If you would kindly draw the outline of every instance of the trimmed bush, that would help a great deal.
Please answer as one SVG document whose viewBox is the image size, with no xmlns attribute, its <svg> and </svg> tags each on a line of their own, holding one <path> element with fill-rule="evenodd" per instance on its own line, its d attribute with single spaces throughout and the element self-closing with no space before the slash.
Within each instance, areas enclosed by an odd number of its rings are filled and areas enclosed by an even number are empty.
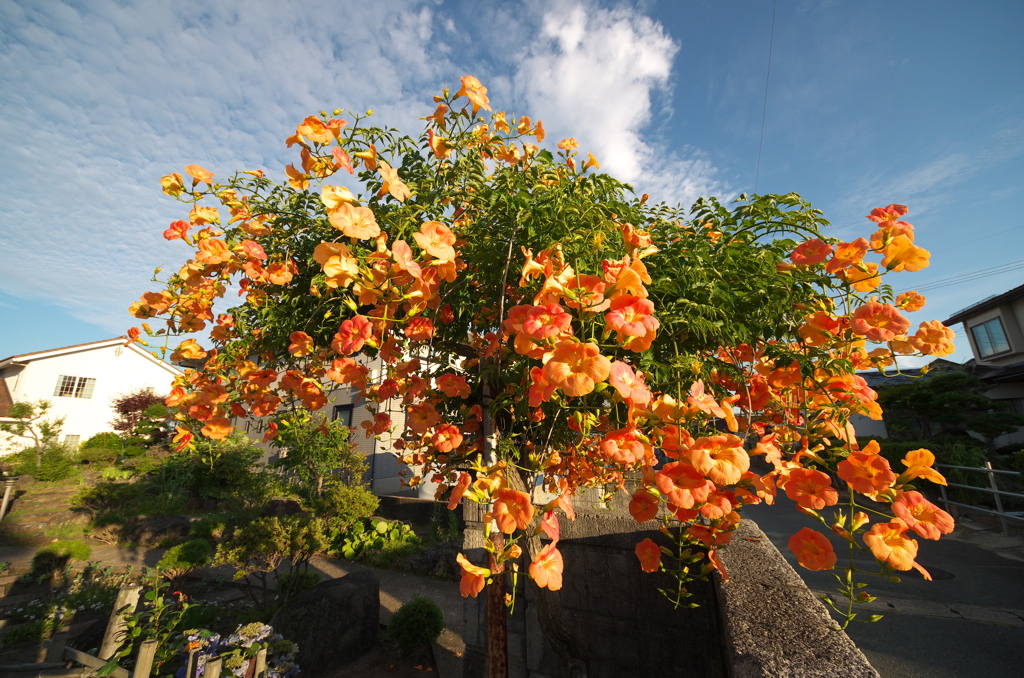
<svg viewBox="0 0 1024 678">
<path fill-rule="evenodd" d="M 79 459 L 89 465 L 98 464 L 110 465 L 116 460 L 120 453 L 118 449 L 103 447 L 91 447 L 83 448 L 79 453 Z"/>
<path fill-rule="evenodd" d="M 157 570 L 171 579 L 178 579 L 193 571 L 210 563 L 214 552 L 213 546 L 204 539 L 194 539 L 168 549 L 156 566 Z"/>
<path fill-rule="evenodd" d="M 109 432 L 102 432 L 91 437 L 82 444 L 82 449 L 103 448 L 113 449 L 119 451 L 123 445 L 123 440 L 117 433 Z"/>
<path fill-rule="evenodd" d="M 409 653 L 423 646 L 434 642 L 445 628 L 444 615 L 438 604 L 428 597 L 416 596 L 411 600 L 404 604 L 393 616 L 387 628 L 387 635 L 395 641 L 404 653 Z"/>
</svg>

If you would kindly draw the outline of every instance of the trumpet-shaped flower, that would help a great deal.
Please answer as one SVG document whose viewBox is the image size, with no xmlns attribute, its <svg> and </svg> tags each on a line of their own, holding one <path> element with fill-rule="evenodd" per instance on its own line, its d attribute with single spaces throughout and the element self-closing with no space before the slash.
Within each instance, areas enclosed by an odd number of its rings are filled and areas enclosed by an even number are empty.
<svg viewBox="0 0 1024 678">
<path fill-rule="evenodd" d="M 293 356 L 300 357 L 308 355 L 312 353 L 314 347 L 312 338 L 304 332 L 298 331 L 291 333 L 290 337 L 291 343 L 288 348 L 288 352 Z"/>
<path fill-rule="evenodd" d="M 620 295 L 611 300 L 610 309 L 606 316 L 606 324 L 610 329 L 628 337 L 643 337 L 656 331 L 661 323 L 653 316 L 654 304 L 648 300 L 640 297 L 628 295 Z"/>
<path fill-rule="evenodd" d="M 476 597 L 483 589 L 486 583 L 486 579 L 492 574 L 489 569 L 476 566 L 469 562 L 461 552 L 456 559 L 462 569 L 462 574 L 460 582 L 460 594 L 464 597 Z"/>
<path fill-rule="evenodd" d="M 898 570 L 904 571 L 912 569 L 918 551 L 918 541 L 906 537 L 907 525 L 899 518 L 887 523 L 876 523 L 863 537 L 864 542 L 878 561 L 886 563 Z"/>
<path fill-rule="evenodd" d="M 940 357 L 952 354 L 955 349 L 953 342 L 955 335 L 954 331 L 945 326 L 938 320 L 922 322 L 916 334 L 907 338 L 909 344 L 922 353 L 929 355 Z"/>
<path fill-rule="evenodd" d="M 785 482 L 784 489 L 788 497 L 802 507 L 816 510 L 835 505 L 838 500 L 838 493 L 831 485 L 831 481 L 828 475 L 820 471 L 798 467 L 790 472 Z"/>
<path fill-rule="evenodd" d="M 542 340 L 552 338 L 566 333 L 571 334 L 571 315 L 565 311 L 559 304 L 550 304 L 530 307 L 522 324 L 522 331 L 534 340 Z"/>
<path fill-rule="evenodd" d="M 853 315 L 852 330 L 871 341 L 884 342 L 892 340 L 899 336 L 905 335 L 910 326 L 910 322 L 904 317 L 890 304 L 884 304 L 872 300 L 856 309 Z"/>
<path fill-rule="evenodd" d="M 874 450 L 865 447 L 865 450 L 851 452 L 847 459 L 840 462 L 837 469 L 839 476 L 850 485 L 852 489 L 868 496 L 873 496 L 891 487 L 897 476 L 893 473 L 887 460 Z M 870 441 L 876 446 L 875 441 Z"/>
<path fill-rule="evenodd" d="M 539 587 L 555 591 L 561 589 L 562 583 L 564 564 L 561 553 L 557 549 L 557 542 L 553 541 L 543 548 L 536 558 L 529 566 L 529 575 Z"/>
<path fill-rule="evenodd" d="M 914 244 L 911 238 L 904 234 L 895 236 L 883 250 L 884 257 L 881 263 L 887 269 L 895 272 L 906 271 L 915 272 L 921 270 L 929 265 L 930 253 Z"/>
<path fill-rule="evenodd" d="M 331 225 L 341 231 L 345 236 L 362 240 L 375 239 L 381 232 L 372 211 L 368 208 L 363 206 L 355 206 L 346 202 L 340 204 L 338 208 L 329 212 L 328 219 Z"/>
<path fill-rule="evenodd" d="M 478 79 L 470 75 L 466 75 L 461 78 L 461 87 L 455 95 L 456 99 L 465 95 L 472 104 L 473 110 L 471 115 L 476 116 L 478 110 L 482 108 L 488 111 L 492 110 L 489 104 L 489 100 L 487 96 L 487 88 L 482 85 Z"/>
<path fill-rule="evenodd" d="M 609 382 L 622 397 L 638 405 L 646 405 L 652 400 L 652 394 L 644 382 L 642 373 L 637 373 L 626 363 L 619 361 L 615 361 L 610 368 Z"/>
<path fill-rule="evenodd" d="M 918 491 L 900 492 L 892 505 L 893 512 L 921 537 L 933 540 L 939 539 L 942 534 L 948 534 L 952 532 L 955 526 L 952 516 L 926 499 Z"/>
<path fill-rule="evenodd" d="M 591 343 L 583 343 L 573 340 L 561 340 L 555 347 L 551 358 L 544 366 L 544 374 L 549 382 L 571 397 L 581 396 L 592 392 L 597 384 L 606 380 L 610 373 L 611 361 L 601 354 L 598 346 Z"/>
<path fill-rule="evenodd" d="M 458 448 L 463 443 L 463 437 L 458 427 L 451 424 L 445 424 L 437 428 L 432 438 L 432 442 L 435 448 L 442 454 L 448 453 Z"/>
<path fill-rule="evenodd" d="M 419 232 L 412 234 L 419 247 L 431 256 L 443 262 L 454 261 L 457 255 L 453 246 L 456 240 L 454 233 L 445 225 L 436 221 L 428 221 L 421 224 Z"/>
<path fill-rule="evenodd" d="M 358 352 L 367 341 L 371 340 L 373 332 L 373 324 L 364 316 L 358 315 L 353 318 L 343 321 L 333 339 L 331 348 L 341 355 L 348 355 Z"/>
<path fill-rule="evenodd" d="M 695 503 L 702 503 L 706 501 L 709 494 L 716 487 L 704 475 L 699 472 L 687 461 L 668 463 L 659 471 L 655 475 L 655 483 L 659 491 L 675 506 L 686 509 L 692 508 Z"/>
<path fill-rule="evenodd" d="M 499 529 L 506 534 L 512 534 L 516 528 L 524 530 L 528 527 L 533 517 L 534 509 L 529 494 L 509 488 L 501 488 L 495 494 L 495 501 L 491 513 Z"/>
<path fill-rule="evenodd" d="M 645 488 L 639 488 L 633 493 L 627 509 L 637 522 L 642 523 L 649 521 L 656 517 L 659 506 L 659 498 Z"/>
<path fill-rule="evenodd" d="M 790 258 L 794 264 L 807 266 L 817 264 L 823 262 L 833 251 L 833 247 L 819 238 L 815 238 L 801 244 L 791 253 Z"/>
<path fill-rule="evenodd" d="M 838 560 L 831 543 L 826 536 L 815 530 L 805 527 L 791 537 L 788 544 L 790 550 L 796 557 L 799 564 L 806 569 L 813 571 L 826 570 L 832 569 Z"/>
<path fill-rule="evenodd" d="M 635 553 L 641 564 L 641 568 L 644 572 L 651 573 L 655 572 L 659 569 L 661 561 L 661 553 L 660 549 L 654 541 L 649 538 L 646 538 L 635 546 Z"/>
<path fill-rule="evenodd" d="M 869 244 L 867 240 L 863 238 L 859 238 L 850 243 L 840 243 L 836 248 L 834 256 L 826 265 L 826 273 L 833 274 L 842 269 L 862 263 L 864 257 L 869 249 Z"/>
<path fill-rule="evenodd" d="M 749 470 L 749 457 L 743 447 L 742 439 L 734 435 L 727 434 L 698 438 L 689 448 L 690 459 L 695 469 L 718 485 L 729 485 L 737 483 L 745 472 Z"/>
<path fill-rule="evenodd" d="M 899 294 L 894 301 L 897 307 L 908 312 L 916 312 L 925 306 L 926 301 L 925 297 L 916 291 L 912 290 Z"/>
</svg>

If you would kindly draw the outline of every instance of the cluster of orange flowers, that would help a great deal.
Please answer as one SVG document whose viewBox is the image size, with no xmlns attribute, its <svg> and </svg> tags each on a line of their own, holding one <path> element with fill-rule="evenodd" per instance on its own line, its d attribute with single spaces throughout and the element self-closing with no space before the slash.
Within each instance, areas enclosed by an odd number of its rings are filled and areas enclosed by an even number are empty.
<svg viewBox="0 0 1024 678">
<path fill-rule="evenodd" d="M 396 449 L 451 495 L 450 509 L 466 498 L 489 506 L 489 532 L 510 537 L 489 542 L 495 564 L 521 558 L 520 537 L 546 534 L 549 542 L 527 568 L 537 585 L 558 590 L 563 579 L 556 508 L 573 517 L 571 498 L 580 488 L 639 479 L 628 508 L 639 523 L 670 515 L 682 523 L 681 541 L 706 547 L 708 562 L 727 576 L 716 551 L 731 540 L 743 505 L 773 501 L 779 489 L 811 515 L 840 501 L 826 468 L 834 467 L 851 492 L 849 516 L 841 513 L 830 529 L 854 545 L 858 535 L 879 561 L 901 571 L 915 567 L 917 545 L 907 531 L 932 540 L 952 529 L 952 519 L 912 489 L 915 478 L 944 483 L 925 449 L 910 453 L 898 475 L 872 444 L 860 450 L 849 418 L 856 414 L 881 418 L 875 392 L 856 374 L 780 358 L 774 338 L 759 346 L 724 346 L 704 359 L 729 366 L 671 392 L 653 391 L 637 359 L 651 348 L 662 328 L 647 288 L 652 282 L 647 266 L 658 252 L 649 232 L 622 222 L 622 257 L 603 260 L 598 271 L 576 271 L 557 244 L 536 253 L 524 248 L 518 291 L 508 288 L 515 305 L 476 309 L 474 327 L 463 342 L 472 354 L 428 377 L 418 354 L 454 316 L 443 300 L 445 286 L 473 273 L 461 256 L 460 234 L 472 219 L 455 196 L 451 222 L 423 221 L 409 242 L 392 238 L 377 214 L 343 186 L 323 185 L 319 192 L 326 220 L 337 236 L 316 244 L 312 259 L 325 281 L 313 294 L 337 295 L 351 311 L 325 346 L 298 329 L 289 334 L 290 369 L 269 369 L 225 349 L 241 338 L 230 314 L 214 318 L 213 305 L 236 275 L 246 305 L 266 304 L 307 265 L 283 253 L 268 254 L 259 240 L 273 232 L 275 215 L 253 213 L 249 198 L 215 181 L 212 173 L 190 164 L 191 187 L 176 173 L 162 179 L 164 193 L 194 202 L 188 221 L 174 221 L 163 235 L 195 247 L 195 254 L 160 292 L 147 292 L 130 310 L 139 319 L 168 315 L 166 334 L 201 331 L 211 322 L 214 348 L 206 350 L 190 339 L 179 344 L 171 358 L 206 361 L 202 370 L 188 371 L 167 398 L 182 424 L 175 442 L 187 446 L 196 433 L 218 440 L 231 433 L 230 417 L 270 417 L 289 404 L 315 411 L 325 406 L 331 382 L 355 388 L 374 406 L 399 398 L 407 416 L 400 432 L 384 410 L 364 425 L 367 435 L 392 435 Z M 928 253 L 916 245 L 904 206 L 892 205 L 870 213 L 880 229 L 869 238 L 834 245 L 817 238 L 799 245 L 777 273 L 784 276 L 796 267 L 818 267 L 847 286 L 843 299 L 809 311 L 788 354 L 848 359 L 855 369 L 889 365 L 903 354 L 949 355 L 953 333 L 936 322 L 923 323 L 914 335 L 901 311 L 919 311 L 925 298 L 911 291 L 889 302 L 858 297 L 878 290 L 883 272 L 916 271 L 928 264 Z M 496 361 L 521 379 L 503 386 L 513 402 L 528 404 L 528 425 L 565 426 L 573 433 L 551 447 L 540 435 L 525 444 L 551 500 L 536 513 L 529 494 L 511 487 L 504 462 L 485 465 L 475 453 L 483 451 L 484 409 L 472 401 L 471 371 L 483 361 Z M 380 184 L 377 200 L 401 205 L 413 196 L 410 187 L 374 146 L 344 136 L 346 120 L 309 117 L 287 141 L 302 148 L 300 167 L 287 166 L 288 183 L 297 192 L 339 171 L 376 173 Z M 458 150 L 468 150 L 492 161 L 526 165 L 538 150 L 519 137 L 544 139 L 543 123 L 497 113 L 461 138 L 445 136 L 458 117 L 491 110 L 484 86 L 468 75 L 455 98 L 466 97 L 471 112 L 451 110 L 446 99 L 428 119 L 426 139 L 439 168 Z M 834 568 L 837 559 L 827 537 L 806 527 L 789 542 L 801 563 L 812 569 Z M 559 143 L 564 161 L 550 182 L 599 166 L 592 156 L 577 170 L 574 138 Z M 463 595 L 477 595 L 492 572 L 461 557 Z M 872 524 L 857 507 L 852 492 L 892 505 L 892 520 Z M 657 571 L 666 552 L 649 539 L 636 546 L 643 570 Z M 386 367 L 377 384 L 355 356 L 370 347 Z M 751 471 L 751 455 L 764 455 L 773 470 L 763 475 Z M 219 208 L 198 205 L 209 194 L 231 213 L 222 231 Z M 608 405 L 625 410 L 625 419 L 613 425 Z M 682 229 L 693 237 L 723 237 L 708 225 L 710 235 Z M 880 264 L 864 261 L 869 252 L 882 256 Z M 265 441 L 276 436 L 276 423 L 270 423 Z M 867 341 L 886 345 L 868 352 Z"/>
</svg>

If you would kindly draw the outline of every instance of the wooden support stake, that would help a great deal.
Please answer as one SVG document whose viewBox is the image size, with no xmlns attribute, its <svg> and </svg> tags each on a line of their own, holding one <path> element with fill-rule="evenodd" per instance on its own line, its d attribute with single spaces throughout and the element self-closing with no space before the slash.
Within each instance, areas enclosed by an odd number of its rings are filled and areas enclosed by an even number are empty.
<svg viewBox="0 0 1024 678">
<path fill-rule="evenodd" d="M 152 672 L 155 654 L 159 644 L 154 638 L 143 642 L 140 647 L 136 660 L 135 668 L 132 673 L 132 678 L 149 678 Z"/>
<path fill-rule="evenodd" d="M 197 678 L 198 667 L 199 649 L 194 649 L 189 651 L 188 659 L 186 665 L 186 678 Z"/>
<path fill-rule="evenodd" d="M 63 660 L 64 656 L 64 650 L 66 646 L 69 632 L 69 625 L 64 625 L 54 634 L 48 645 L 44 662 L 58 662 Z"/>
<path fill-rule="evenodd" d="M 267 648 L 263 647 L 257 653 L 255 659 L 255 667 L 254 678 L 262 678 L 266 670 L 266 662 Z"/>
<path fill-rule="evenodd" d="M 204 678 L 220 678 L 221 673 L 222 671 L 223 661 L 220 657 L 216 657 L 207 661 L 206 666 L 205 664 Z"/>
<path fill-rule="evenodd" d="M 138 603 L 141 592 L 141 586 L 137 584 L 126 584 L 119 589 L 99 650 L 98 657 L 105 662 L 113 656 L 124 639 L 118 637 L 123 635 L 126 627 L 123 615 L 134 611 Z"/>
</svg>

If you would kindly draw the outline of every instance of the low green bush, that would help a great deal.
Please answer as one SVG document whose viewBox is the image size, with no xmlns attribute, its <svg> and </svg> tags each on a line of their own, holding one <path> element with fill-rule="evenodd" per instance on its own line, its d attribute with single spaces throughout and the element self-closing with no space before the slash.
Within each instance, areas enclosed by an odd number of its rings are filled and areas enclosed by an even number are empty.
<svg viewBox="0 0 1024 678">
<path fill-rule="evenodd" d="M 421 548 L 421 541 L 409 525 L 398 521 L 390 521 L 380 518 L 361 519 L 352 525 L 344 533 L 332 533 L 332 551 L 346 559 L 363 561 L 372 566 L 387 568 L 408 557 Z"/>
<path fill-rule="evenodd" d="M 444 614 L 440 607 L 430 598 L 415 595 L 413 599 L 403 605 L 396 611 L 387 627 L 387 635 L 396 642 L 404 653 L 409 653 L 436 640 L 445 628 Z"/>
<path fill-rule="evenodd" d="M 211 562 L 214 552 L 213 546 L 206 539 L 191 539 L 191 540 L 168 549 L 156 566 L 157 571 L 171 579 L 177 580 L 191 572 L 207 565 Z"/>
</svg>

